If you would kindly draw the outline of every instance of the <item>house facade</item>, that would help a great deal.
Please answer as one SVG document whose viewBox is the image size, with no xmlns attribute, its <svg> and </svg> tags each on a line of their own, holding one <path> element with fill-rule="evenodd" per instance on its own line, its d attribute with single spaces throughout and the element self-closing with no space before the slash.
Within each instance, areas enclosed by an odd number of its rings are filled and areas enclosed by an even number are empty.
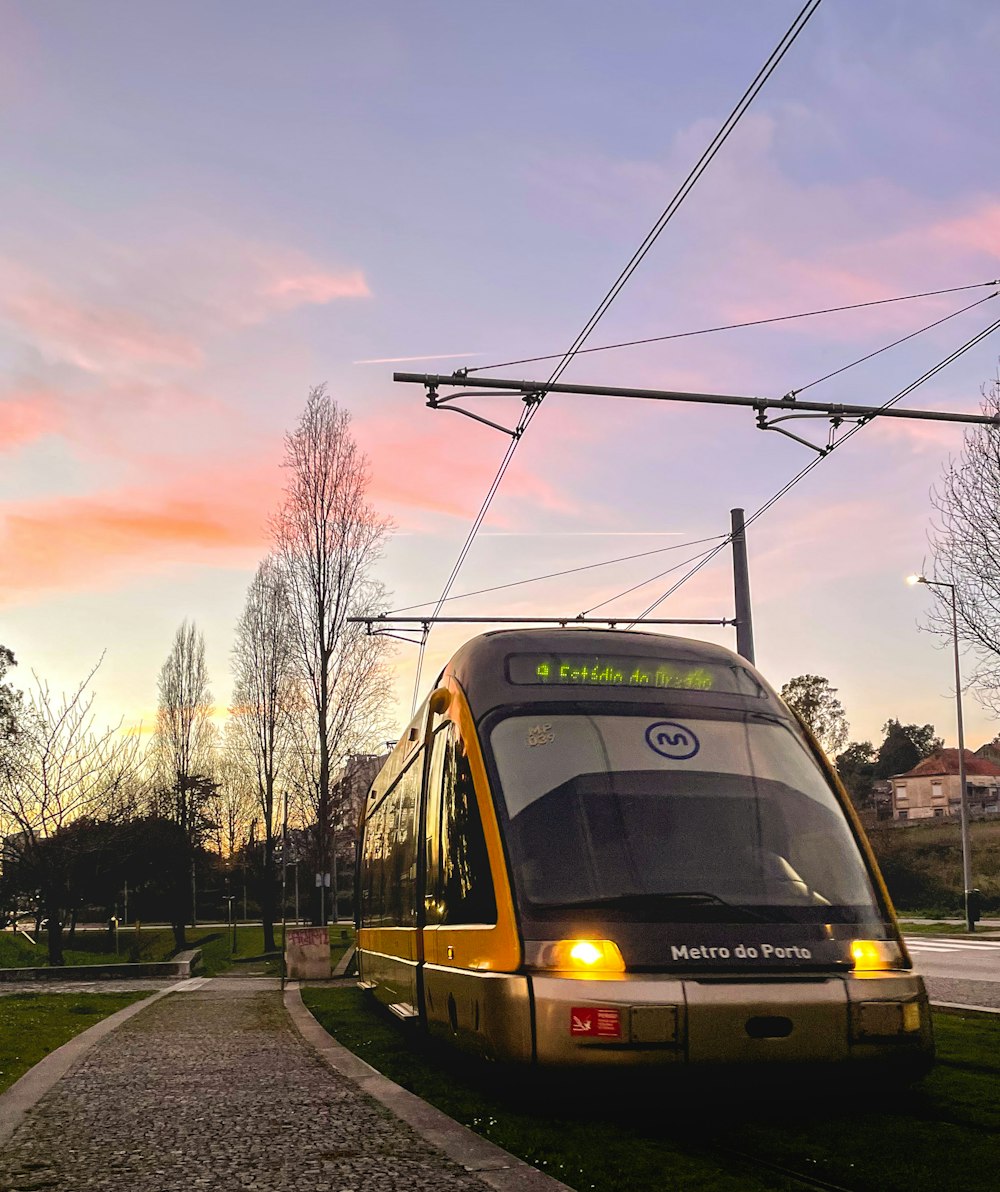
<svg viewBox="0 0 1000 1192">
<path fill-rule="evenodd" d="M 892 777 L 892 818 L 899 821 L 938 818 L 956 817 L 960 814 L 961 796 L 959 776 L 959 750 L 943 749 L 922 760 L 909 772 Z M 965 756 L 967 795 L 970 814 L 983 816 L 1000 814 L 1000 764 L 966 749 Z"/>
</svg>

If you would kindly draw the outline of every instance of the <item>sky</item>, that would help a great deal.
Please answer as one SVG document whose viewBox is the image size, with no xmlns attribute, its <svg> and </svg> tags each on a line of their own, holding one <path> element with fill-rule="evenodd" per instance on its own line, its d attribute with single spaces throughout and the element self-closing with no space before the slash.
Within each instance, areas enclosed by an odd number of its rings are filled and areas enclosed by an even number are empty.
<svg viewBox="0 0 1000 1192">
<path fill-rule="evenodd" d="M 232 633 L 282 493 L 282 445 L 314 384 L 326 383 L 371 462 L 371 502 L 396 525 L 377 570 L 395 610 L 437 598 L 508 443 L 496 430 L 426 407 L 421 388 L 392 383 L 393 368 L 446 373 L 566 350 L 799 9 L 798 0 L 680 2 L 342 3 L 16 3 L 0 0 L 0 614 L 0 639 L 18 658 L 15 680 L 69 691 L 100 661 L 93 683 L 99 720 L 152 727 L 158 672 L 185 617 L 204 631 L 214 698 L 221 716 L 230 698 Z M 591 338 L 592 346 L 991 280 L 1000 276 L 1000 213 L 995 146 L 1000 10 L 987 0 L 826 0 Z M 603 615 L 635 615 L 662 594 L 677 572 L 610 599 L 706 548 L 687 544 L 727 533 L 731 508 L 757 509 L 813 456 L 805 446 L 756 428 L 750 410 L 551 395 L 532 422 L 453 591 L 457 594 L 650 550 L 655 556 L 449 603 L 449 616 L 566 616 L 604 603 Z M 929 564 L 930 490 L 963 443 L 959 425 L 884 420 L 867 426 L 750 527 L 748 545 L 758 667 L 778 687 L 794 674 L 823 674 L 839 692 L 855 739 L 878 739 L 885 719 L 934 724 L 951 745 L 955 734 L 950 645 L 919 629 L 930 595 L 902 581 Z M 564 381 L 780 397 L 991 293 L 996 287 L 577 358 Z M 814 400 L 879 405 L 999 316 L 990 301 L 808 391 Z M 1000 335 L 993 335 L 906 400 L 915 408 L 976 411 L 982 384 L 996 376 Z M 732 565 L 724 552 L 659 608 L 663 617 L 732 618 Z M 430 635 L 423 688 L 476 626 L 443 626 Z M 394 657 L 396 727 L 408 718 L 417 651 L 400 643 Z M 999 729 L 970 695 L 966 700 L 967 740 L 975 748 Z M 478 400 L 475 410 L 509 425 L 519 416 L 517 399 Z M 690 631 L 735 648 L 732 628 Z M 824 421 L 792 427 L 825 443 Z M 546 365 L 524 364 L 513 375 L 542 378 Z"/>
</svg>

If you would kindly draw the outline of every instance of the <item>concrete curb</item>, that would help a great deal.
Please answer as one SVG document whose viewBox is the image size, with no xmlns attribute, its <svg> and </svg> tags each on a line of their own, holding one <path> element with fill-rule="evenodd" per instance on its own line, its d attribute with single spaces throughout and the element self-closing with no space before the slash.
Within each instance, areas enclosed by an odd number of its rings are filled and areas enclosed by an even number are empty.
<svg viewBox="0 0 1000 1192">
<path fill-rule="evenodd" d="M 157 992 L 110 1015 L 74 1037 L 39 1061 L 18 1080 L 0 1095 L 0 1146 L 7 1141 L 28 1111 L 96 1044 L 130 1018 L 174 990 L 176 985 Z"/>
<path fill-rule="evenodd" d="M 349 967 L 354 958 L 356 951 L 356 944 L 351 944 L 344 953 L 333 971 L 332 976 L 335 980 L 346 976 Z"/>
<path fill-rule="evenodd" d="M 931 1002 L 930 1004 L 932 1009 L 941 1010 L 948 1012 L 956 1012 L 980 1014 L 985 1015 L 996 1015 L 1000 1014 L 1000 1009 L 994 1008 L 957 1003 Z"/>
<path fill-rule="evenodd" d="M 486 1140 L 390 1080 L 334 1040 L 305 1007 L 298 984 L 289 984 L 284 991 L 284 1004 L 297 1030 L 333 1070 L 352 1082 L 413 1128 L 420 1137 L 499 1192 L 569 1192 L 569 1187 Z"/>
</svg>

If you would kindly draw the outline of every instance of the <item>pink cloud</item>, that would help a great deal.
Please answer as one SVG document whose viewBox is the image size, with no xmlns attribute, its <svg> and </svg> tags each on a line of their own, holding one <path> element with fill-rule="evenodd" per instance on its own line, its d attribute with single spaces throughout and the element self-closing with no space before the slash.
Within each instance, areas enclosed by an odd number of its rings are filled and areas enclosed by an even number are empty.
<svg viewBox="0 0 1000 1192">
<path fill-rule="evenodd" d="M 877 427 L 885 442 L 919 453 L 933 452 L 936 461 L 961 450 L 964 432 L 968 427 L 956 423 L 913 420 L 877 419 Z M 968 412 L 976 412 L 975 403 L 970 401 L 968 405 Z"/>
<path fill-rule="evenodd" d="M 201 368 L 217 336 L 267 322 L 271 317 L 305 306 L 370 297 L 371 292 L 361 268 L 330 268 L 294 248 L 245 241 L 217 229 L 204 229 L 203 240 L 191 231 L 177 239 L 131 249 L 118 244 L 88 245 L 86 274 L 73 276 L 74 255 L 50 258 L 48 265 L 0 258 L 0 320 L 14 329 L 26 346 L 50 361 L 106 377 L 164 381 L 164 374 Z"/>
<path fill-rule="evenodd" d="M 961 248 L 988 255 L 1000 261 L 1000 203 L 987 199 L 976 209 L 961 215 L 944 219 L 923 229 L 921 233 L 926 239 L 942 245 Z"/>
<path fill-rule="evenodd" d="M 6 295 L 0 303 L 0 317 L 20 331 L 32 343 L 46 354 L 53 354 L 87 372 L 123 371 L 135 366 L 144 367 L 193 368 L 202 362 L 202 351 L 191 338 L 159 327 L 124 307 L 91 299 L 78 299 L 58 290 L 46 280 L 17 267 L 0 264 L 0 275 Z"/>
<path fill-rule="evenodd" d="M 68 376 L 54 365 L 33 369 L 0 390 L 0 453 L 52 433 L 60 436 L 84 460 L 104 459 L 149 470 L 148 457 L 153 448 L 162 460 L 172 453 L 181 459 L 230 447 L 235 413 L 230 404 L 212 392 L 186 384 L 158 383 L 124 377 Z M 240 439 L 245 451 L 253 429 L 245 427 Z"/>
<path fill-rule="evenodd" d="M 774 146 L 829 133 L 819 115 L 782 106 L 769 116 L 750 115 L 696 190 L 697 202 L 684 208 L 685 242 L 656 248 L 618 305 L 618 310 L 639 312 L 653 335 L 656 317 L 669 330 L 773 317 L 799 311 L 864 302 L 990 278 L 1000 257 L 1000 204 L 994 199 L 933 201 L 877 176 L 844 183 L 804 182 L 785 173 L 775 158 Z M 674 175 L 704 143 L 708 129 L 700 121 L 677 137 L 662 162 L 637 162 L 599 157 L 579 157 L 541 164 L 535 182 L 545 187 L 544 208 L 561 220 L 569 216 L 595 232 L 643 218 L 640 211 L 668 191 Z M 978 295 L 969 292 L 784 323 L 739 340 L 750 348 L 770 335 L 769 345 L 783 341 L 866 342 L 912 330 L 971 301 Z M 678 289 L 671 275 L 680 271 L 685 278 L 683 311 L 666 297 Z M 693 342 L 714 355 L 730 337 L 714 336 Z M 673 355 L 681 349 L 676 341 L 650 350 Z M 761 355 L 776 357 L 770 346 Z"/>
<path fill-rule="evenodd" d="M 895 557 L 908 554 L 923 537 L 925 522 L 924 510 L 914 506 L 910 491 L 881 483 L 873 476 L 864 486 L 864 495 L 848 499 L 826 498 L 821 505 L 793 505 L 752 527 L 752 568 L 755 597 L 762 603 L 783 602 L 788 608 L 796 595 L 820 588 L 835 592 L 835 585 L 862 577 L 870 584 L 872 575 L 884 577 L 891 572 Z M 817 545 L 826 544 L 819 564 Z M 927 473 L 927 484 L 935 478 Z"/>
<path fill-rule="evenodd" d="M 371 293 L 364 276 L 360 269 L 341 274 L 318 272 L 281 276 L 270 283 L 264 292 L 281 300 L 282 304 L 292 307 L 304 304 L 324 305 L 336 299 L 347 298 L 370 297 Z"/>
<path fill-rule="evenodd" d="M 414 511 L 471 519 L 478 510 L 505 452 L 507 440 L 497 432 L 468 422 L 468 430 L 457 415 L 438 412 L 418 424 L 403 416 L 370 417 L 355 423 L 355 434 L 372 461 L 372 500 L 381 507 L 392 509 L 397 519 L 408 519 Z M 512 505 L 579 515 L 581 503 L 546 480 L 536 468 L 523 467 L 517 458 L 505 478 L 490 519 L 491 524 L 509 524 Z M 505 412 L 488 412 L 480 403 L 475 411 L 502 421 Z M 515 420 L 519 411 L 507 406 L 507 421 Z M 532 431 L 533 437 L 541 432 L 541 424 Z"/>
<path fill-rule="evenodd" d="M 249 565 L 268 549 L 267 517 L 279 499 L 282 478 L 276 460 L 246 459 L 213 467 L 211 472 L 174 473 L 168 480 L 81 497 L 13 503 L 0 508 L 0 590 L 11 597 L 49 590 L 77 590 L 102 586 L 131 574 L 146 574 L 174 564 Z"/>
<path fill-rule="evenodd" d="M 819 309 L 834 306 L 877 301 L 898 295 L 899 289 L 885 280 L 851 267 L 820 261 L 809 261 L 789 257 L 784 259 L 772 258 L 769 270 L 770 279 L 777 282 L 786 302 L 801 303 L 803 308 Z M 794 313 L 792 304 L 781 309 L 772 298 L 762 303 L 759 296 L 728 303 L 726 310 L 732 316 L 742 322 Z M 807 328 L 813 335 L 817 329 L 812 321 L 788 324 Z"/>
<path fill-rule="evenodd" d="M 44 392 L 22 392 L 12 394 L 0 399 L 0 453 L 62 429 L 63 420 L 50 395 Z"/>
<path fill-rule="evenodd" d="M 756 241 L 748 251 L 756 274 L 765 281 L 766 293 L 751 302 L 730 303 L 726 310 L 748 320 L 783 313 L 768 295 L 781 292 L 782 300 L 805 309 L 875 301 L 905 293 L 991 280 L 1000 257 L 1000 203 L 986 199 L 962 210 L 931 213 L 901 199 L 895 206 L 896 219 L 892 227 L 877 218 L 847 230 L 835 243 L 809 245 L 809 255 L 779 250 Z M 859 325 L 849 321 L 848 315 L 786 323 L 786 330 L 825 336 L 861 325 L 865 330 L 916 327 L 927 318 L 956 309 L 989 293 L 985 288 L 903 303 L 871 307 L 858 313 Z M 850 197 L 842 194 L 841 204 Z"/>
</svg>

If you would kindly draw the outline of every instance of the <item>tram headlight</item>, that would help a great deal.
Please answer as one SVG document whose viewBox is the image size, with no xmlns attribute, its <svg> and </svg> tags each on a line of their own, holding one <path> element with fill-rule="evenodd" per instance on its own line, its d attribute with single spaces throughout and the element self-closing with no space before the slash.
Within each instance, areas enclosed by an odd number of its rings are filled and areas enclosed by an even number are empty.
<svg viewBox="0 0 1000 1192">
<path fill-rule="evenodd" d="M 870 940 L 856 939 L 851 942 L 850 950 L 855 972 L 867 972 L 891 969 L 902 968 L 902 956 L 899 948 L 895 941 L 885 940 Z"/>
<path fill-rule="evenodd" d="M 536 941 L 528 946 L 526 958 L 529 963 L 536 967 L 549 969 L 580 976 L 616 974 L 625 973 L 626 967 L 620 949 L 614 941 L 598 939 L 569 939 L 556 941 Z"/>
</svg>

